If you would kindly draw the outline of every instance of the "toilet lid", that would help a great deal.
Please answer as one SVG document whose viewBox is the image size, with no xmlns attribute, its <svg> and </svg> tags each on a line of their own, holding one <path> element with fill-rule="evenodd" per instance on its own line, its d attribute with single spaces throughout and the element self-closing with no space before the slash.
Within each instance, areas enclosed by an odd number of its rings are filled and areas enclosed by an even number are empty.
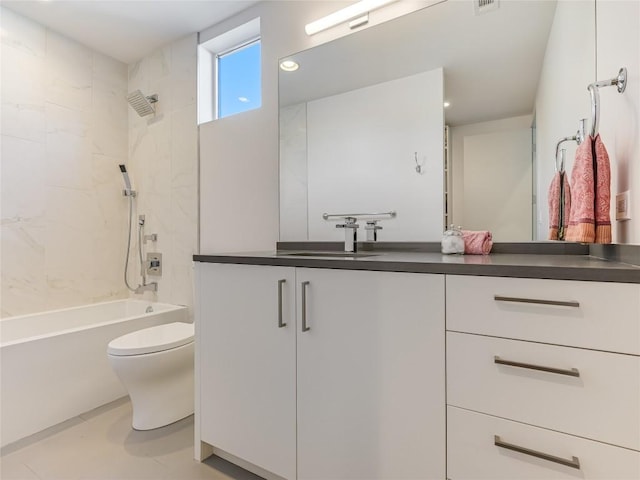
<svg viewBox="0 0 640 480">
<path fill-rule="evenodd" d="M 144 354 L 164 351 L 188 344 L 194 341 L 194 327 L 193 323 L 175 322 L 155 326 L 139 330 L 119 337 L 109 342 L 107 350 L 108 354 L 119 356 L 139 355 Z"/>
</svg>

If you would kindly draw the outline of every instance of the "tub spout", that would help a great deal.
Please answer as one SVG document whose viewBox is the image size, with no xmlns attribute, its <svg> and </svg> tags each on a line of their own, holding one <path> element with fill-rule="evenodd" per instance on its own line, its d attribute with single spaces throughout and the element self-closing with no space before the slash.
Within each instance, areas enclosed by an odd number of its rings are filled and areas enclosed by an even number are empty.
<svg viewBox="0 0 640 480">
<path fill-rule="evenodd" d="M 157 292 L 158 288 L 158 286 L 157 282 L 151 282 L 151 283 L 140 285 L 135 289 L 134 293 L 136 294 L 140 294 L 145 292 L 146 291 L 150 291 Z"/>
</svg>

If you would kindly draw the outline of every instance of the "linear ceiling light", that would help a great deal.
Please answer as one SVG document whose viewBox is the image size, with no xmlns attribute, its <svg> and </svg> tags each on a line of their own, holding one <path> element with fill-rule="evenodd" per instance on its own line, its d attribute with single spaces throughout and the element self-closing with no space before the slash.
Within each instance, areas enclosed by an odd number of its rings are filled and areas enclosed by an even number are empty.
<svg viewBox="0 0 640 480">
<path fill-rule="evenodd" d="M 357 17 L 362 16 L 367 13 L 398 0 L 362 0 L 354 4 L 344 8 L 329 15 L 310 23 L 305 26 L 305 31 L 307 35 L 312 35 Z"/>
</svg>

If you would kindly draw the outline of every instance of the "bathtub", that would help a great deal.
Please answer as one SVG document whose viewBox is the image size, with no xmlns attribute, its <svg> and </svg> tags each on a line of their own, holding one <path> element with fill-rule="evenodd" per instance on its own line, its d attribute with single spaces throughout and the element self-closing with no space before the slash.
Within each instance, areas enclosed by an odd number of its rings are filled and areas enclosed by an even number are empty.
<svg viewBox="0 0 640 480">
<path fill-rule="evenodd" d="M 3 446 L 127 395 L 126 391 L 109 366 L 106 349 L 109 341 L 124 334 L 151 326 L 178 321 L 188 321 L 187 307 L 137 300 L 121 300 L 53 311 L 0 319 L 0 439 Z"/>
</svg>

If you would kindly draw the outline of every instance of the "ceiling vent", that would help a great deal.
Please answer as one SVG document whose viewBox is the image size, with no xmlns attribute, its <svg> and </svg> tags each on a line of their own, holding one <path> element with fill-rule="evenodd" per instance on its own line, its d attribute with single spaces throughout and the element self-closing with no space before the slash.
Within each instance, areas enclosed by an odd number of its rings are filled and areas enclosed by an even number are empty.
<svg viewBox="0 0 640 480">
<path fill-rule="evenodd" d="M 486 13 L 497 10 L 499 7 L 499 0 L 473 0 L 474 6 L 474 11 L 475 15 L 478 15 Z"/>
</svg>

